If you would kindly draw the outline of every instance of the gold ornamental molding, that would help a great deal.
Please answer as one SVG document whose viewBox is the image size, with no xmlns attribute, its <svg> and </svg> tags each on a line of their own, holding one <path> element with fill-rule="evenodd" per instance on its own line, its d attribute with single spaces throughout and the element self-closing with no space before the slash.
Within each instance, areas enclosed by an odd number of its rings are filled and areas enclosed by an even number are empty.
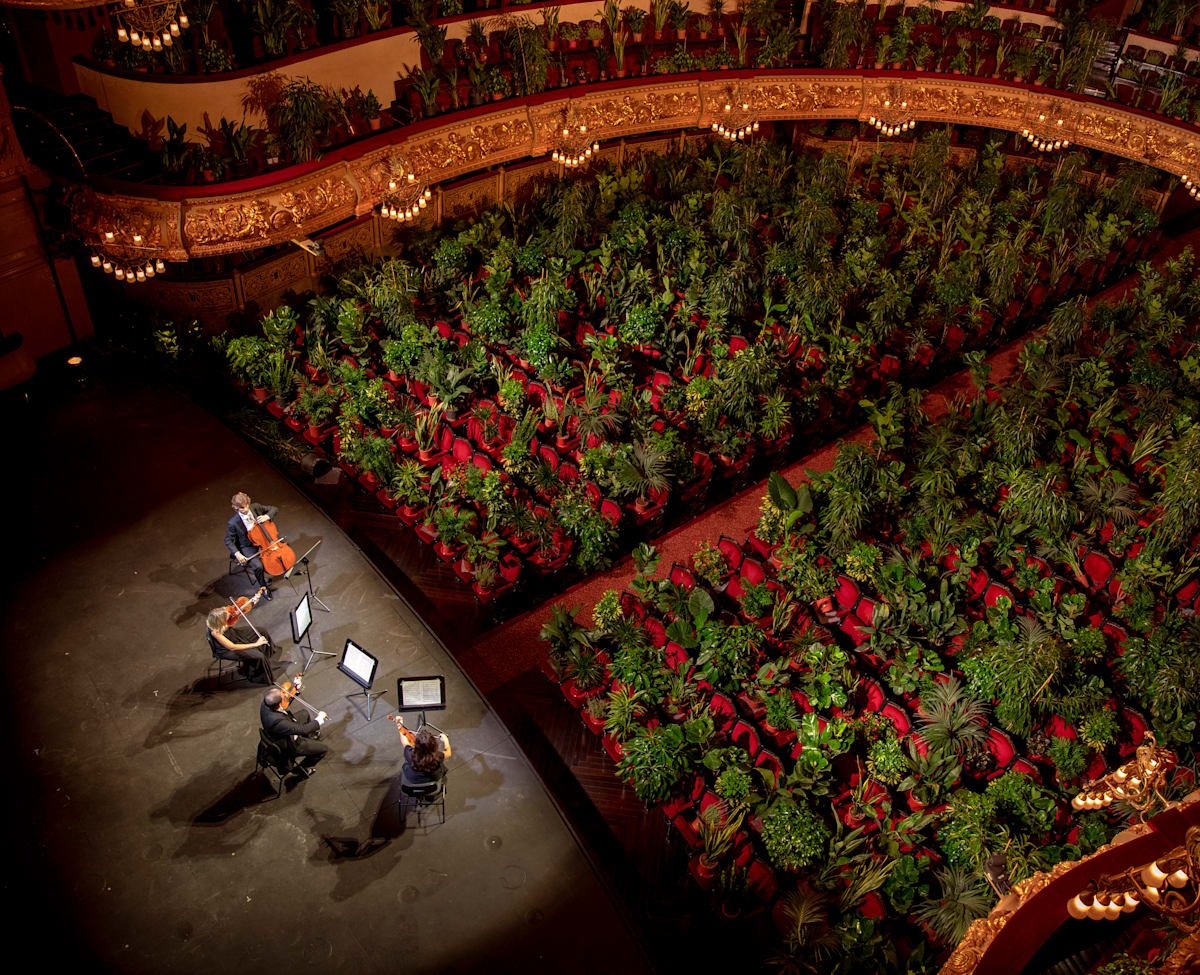
<svg viewBox="0 0 1200 975">
<path fill-rule="evenodd" d="M 716 71 L 685 80 L 633 81 L 623 86 L 573 93 L 548 93 L 482 114 L 450 116 L 437 126 L 395 129 L 386 145 L 375 141 L 357 157 L 336 160 L 298 177 L 281 170 L 279 184 L 247 191 L 236 188 L 171 201 L 136 195 L 103 194 L 81 185 L 71 199 L 73 223 L 87 244 L 104 244 L 104 233 L 129 236 L 134 228 L 158 249 L 156 256 L 175 261 L 285 243 L 371 211 L 382 201 L 394 157 L 401 155 L 427 186 L 445 184 L 481 170 L 552 152 L 566 110 L 602 142 L 684 129 L 711 129 L 735 88 L 751 114 L 761 121 L 852 119 L 863 121 L 879 116 L 886 100 L 901 92 L 915 121 L 991 127 L 1016 132 L 1040 112 L 1064 120 L 1064 131 L 1070 142 L 1154 166 L 1181 177 L 1200 174 L 1200 129 L 1126 110 L 1099 100 L 988 80 L 910 72 L 828 72 L 792 71 Z"/>
</svg>

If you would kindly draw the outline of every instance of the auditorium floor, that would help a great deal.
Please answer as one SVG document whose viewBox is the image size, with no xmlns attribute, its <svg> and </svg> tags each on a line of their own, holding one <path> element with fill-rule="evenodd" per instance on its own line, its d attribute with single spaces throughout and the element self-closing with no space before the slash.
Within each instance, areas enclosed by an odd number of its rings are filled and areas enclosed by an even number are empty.
<svg viewBox="0 0 1200 975">
<path fill-rule="evenodd" d="M 107 379 L 85 393 L 46 382 L 40 407 L 8 415 L 10 520 L 3 634 L 7 719 L 17 746 L 9 777 L 8 825 L 17 870 L 9 875 L 10 928 L 28 944 L 44 946 L 57 963 L 86 960 L 94 971 L 196 972 L 274 964 L 314 966 L 318 971 L 492 972 L 645 972 L 647 962 L 576 837 L 508 732 L 435 638 L 343 533 L 246 444 L 174 389 Z M 307 674 L 302 697 L 331 715 L 324 736 L 332 751 L 311 780 L 290 781 L 278 800 L 254 767 L 261 687 L 218 682 L 203 634 L 203 614 L 249 588 L 243 576 L 229 577 L 223 537 L 230 495 L 239 488 L 279 508 L 278 525 L 298 552 L 319 539 L 312 580 L 333 614 L 316 613 L 314 646 L 338 652 L 348 636 L 381 659 L 375 687 L 388 689 L 368 723 L 362 698 L 331 657 L 319 657 Z M 395 702 L 397 675 L 445 674 L 450 706 L 429 719 L 447 731 L 453 744 L 445 825 L 402 829 L 396 807 L 401 742 L 386 716 Z M 299 594 L 285 582 L 251 614 L 295 662 L 287 615 Z"/>
</svg>

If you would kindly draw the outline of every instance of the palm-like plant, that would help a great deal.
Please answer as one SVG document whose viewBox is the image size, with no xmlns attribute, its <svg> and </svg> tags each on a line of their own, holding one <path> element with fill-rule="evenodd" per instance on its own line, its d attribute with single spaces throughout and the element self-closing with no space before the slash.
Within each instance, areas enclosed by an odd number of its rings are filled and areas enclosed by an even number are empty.
<svg viewBox="0 0 1200 975">
<path fill-rule="evenodd" d="M 954 944 L 961 940 L 973 920 L 985 916 L 989 909 L 989 899 L 972 873 L 956 868 L 948 868 L 937 871 L 937 877 L 941 887 L 941 898 L 925 900 L 915 908 L 914 914 L 931 929 L 940 942 Z"/>
<path fill-rule="evenodd" d="M 784 950 L 767 961 L 780 972 L 795 973 L 811 973 L 830 970 L 841 948 L 841 938 L 830 923 L 827 897 L 823 892 L 799 887 L 790 891 L 782 898 L 782 913 L 787 925 Z"/>
<path fill-rule="evenodd" d="M 618 458 L 615 473 L 616 486 L 624 493 L 634 495 L 638 506 L 645 506 L 649 492 L 661 492 L 669 487 L 669 464 L 665 456 L 653 448 L 641 445 L 635 445 L 627 458 Z"/>
<path fill-rule="evenodd" d="M 943 682 L 936 682 L 922 695 L 919 716 L 920 727 L 919 735 L 931 749 L 947 750 L 962 760 L 979 752 L 986 744 L 988 737 L 984 705 L 965 691 L 957 679 L 951 678 Z"/>
</svg>

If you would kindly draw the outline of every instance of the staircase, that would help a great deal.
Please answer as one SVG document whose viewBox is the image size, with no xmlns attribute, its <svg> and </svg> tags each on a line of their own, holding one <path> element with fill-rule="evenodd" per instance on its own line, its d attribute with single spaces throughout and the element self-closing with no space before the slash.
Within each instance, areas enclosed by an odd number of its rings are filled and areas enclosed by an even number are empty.
<svg viewBox="0 0 1200 975">
<path fill-rule="evenodd" d="M 13 84 L 9 91 L 14 126 L 25 154 L 38 167 L 50 173 L 67 177 L 100 176 L 143 183 L 158 182 L 160 170 L 157 157 L 145 144 L 113 121 L 110 114 L 99 109 L 92 97 L 81 94 L 64 95 L 37 85 Z"/>
<path fill-rule="evenodd" d="M 1115 77 L 1122 43 L 1115 41 L 1110 41 L 1105 43 L 1093 65 L 1084 93 L 1098 97 L 1107 98 L 1107 86 Z"/>
<path fill-rule="evenodd" d="M 1026 967 L 1021 975 L 1088 975 L 1115 954 L 1128 948 L 1144 927 L 1141 915 L 1123 915 L 1116 922 L 1068 921 L 1041 948 Z"/>
</svg>

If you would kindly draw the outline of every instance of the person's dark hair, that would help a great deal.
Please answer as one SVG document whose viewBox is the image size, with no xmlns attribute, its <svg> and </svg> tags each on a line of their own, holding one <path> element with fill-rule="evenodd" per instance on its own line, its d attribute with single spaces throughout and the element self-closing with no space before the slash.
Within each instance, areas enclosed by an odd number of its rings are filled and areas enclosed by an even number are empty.
<svg viewBox="0 0 1200 975">
<path fill-rule="evenodd" d="M 422 729 L 415 735 L 413 747 L 412 765 L 417 770 L 427 774 L 438 772 L 443 760 L 443 750 L 441 740 L 427 729 Z"/>
<path fill-rule="evenodd" d="M 278 707 L 282 701 L 282 692 L 277 688 L 272 687 L 265 692 L 264 697 L 264 701 L 268 708 L 274 709 Z"/>
</svg>

